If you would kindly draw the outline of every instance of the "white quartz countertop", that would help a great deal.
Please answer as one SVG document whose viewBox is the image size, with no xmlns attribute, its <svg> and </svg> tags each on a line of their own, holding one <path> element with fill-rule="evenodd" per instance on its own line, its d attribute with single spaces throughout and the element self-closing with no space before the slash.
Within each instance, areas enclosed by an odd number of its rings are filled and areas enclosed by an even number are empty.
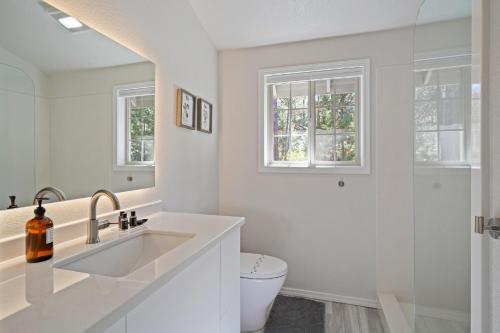
<svg viewBox="0 0 500 333">
<path fill-rule="evenodd" d="M 91 245 L 85 244 L 85 236 L 55 246 L 55 256 L 50 260 L 35 264 L 26 264 L 24 256 L 0 263 L 0 333 L 22 333 L 26 332 L 47 333 L 99 332 L 106 328 L 123 316 L 208 250 L 228 233 L 239 227 L 245 222 L 244 218 L 219 216 L 161 212 L 147 217 L 149 221 L 144 225 L 127 231 L 113 229 L 101 231 L 101 243 Z M 53 265 L 63 259 L 99 246 L 134 233 L 141 232 L 145 229 L 156 231 L 163 231 L 194 234 L 194 237 L 142 267 L 127 276 L 115 278 L 54 268 Z"/>
</svg>

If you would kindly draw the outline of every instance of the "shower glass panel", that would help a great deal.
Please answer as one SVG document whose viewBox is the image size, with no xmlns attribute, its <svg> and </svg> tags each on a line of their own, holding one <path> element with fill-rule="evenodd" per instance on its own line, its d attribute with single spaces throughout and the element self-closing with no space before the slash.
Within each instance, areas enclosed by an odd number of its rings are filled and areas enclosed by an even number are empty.
<svg viewBox="0 0 500 333">
<path fill-rule="evenodd" d="M 415 253 L 415 304 L 414 331 L 420 333 L 441 333 L 470 332 L 470 291 L 471 184 L 472 178 L 479 161 L 477 146 L 479 131 L 479 110 L 472 109 L 474 93 L 471 77 L 471 0 L 427 0 L 422 3 L 415 29 L 414 86 L 415 90 L 414 117 L 414 183 Z"/>
<path fill-rule="evenodd" d="M 33 81 L 26 73 L 14 67 L 3 64 L 0 64 L 0 173 L 9 177 L 0 177 L 0 198 L 6 198 L 12 195 L 16 195 L 16 203 L 20 206 L 31 204 L 35 191 L 35 90 Z M 8 207 L 0 207 L 1 210 Z"/>
</svg>

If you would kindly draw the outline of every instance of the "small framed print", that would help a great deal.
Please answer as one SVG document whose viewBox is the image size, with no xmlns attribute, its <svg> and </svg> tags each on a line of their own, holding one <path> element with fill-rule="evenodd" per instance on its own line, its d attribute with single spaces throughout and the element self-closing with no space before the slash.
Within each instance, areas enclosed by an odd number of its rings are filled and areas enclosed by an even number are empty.
<svg viewBox="0 0 500 333">
<path fill-rule="evenodd" d="M 177 108 L 176 123 L 178 127 L 181 127 L 194 130 L 195 129 L 195 125 L 196 97 L 192 94 L 185 90 L 180 87 L 177 92 Z"/>
<path fill-rule="evenodd" d="M 213 107 L 210 103 L 203 99 L 198 98 L 197 103 L 197 130 L 207 133 L 212 133 L 212 123 Z"/>
</svg>

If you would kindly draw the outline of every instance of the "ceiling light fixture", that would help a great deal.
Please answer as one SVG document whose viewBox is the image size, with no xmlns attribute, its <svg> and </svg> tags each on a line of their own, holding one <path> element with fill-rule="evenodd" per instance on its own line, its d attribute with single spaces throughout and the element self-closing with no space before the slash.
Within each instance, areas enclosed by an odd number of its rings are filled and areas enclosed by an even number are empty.
<svg viewBox="0 0 500 333">
<path fill-rule="evenodd" d="M 46 3 L 42 1 L 38 4 L 53 18 L 63 27 L 68 31 L 73 32 L 77 32 L 87 30 L 90 28 L 83 23 L 71 16 Z"/>
<path fill-rule="evenodd" d="M 83 27 L 83 25 L 81 22 L 74 18 L 70 16 L 66 16 L 68 17 L 63 17 L 58 19 L 59 23 L 63 25 L 66 29 L 70 30 L 77 29 Z"/>
</svg>

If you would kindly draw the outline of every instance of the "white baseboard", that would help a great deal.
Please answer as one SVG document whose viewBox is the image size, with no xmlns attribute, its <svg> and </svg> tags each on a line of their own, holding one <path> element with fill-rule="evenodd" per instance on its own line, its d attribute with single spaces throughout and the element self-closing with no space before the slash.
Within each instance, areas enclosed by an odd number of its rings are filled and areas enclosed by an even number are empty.
<svg viewBox="0 0 500 333">
<path fill-rule="evenodd" d="M 470 314 L 466 312 L 455 310 L 427 306 L 417 305 L 416 306 L 408 303 L 400 303 L 403 308 L 410 308 L 414 307 L 414 313 L 418 316 L 440 319 L 457 322 L 466 323 L 470 323 Z"/>
<path fill-rule="evenodd" d="M 281 290 L 280 294 L 287 296 L 299 297 L 304 298 L 316 300 L 334 302 L 347 304 L 360 306 L 374 308 L 378 308 L 378 301 L 371 299 L 359 298 L 355 297 L 338 295 L 329 293 L 319 292 L 299 289 L 284 287 Z"/>
<path fill-rule="evenodd" d="M 417 316 L 422 316 L 446 320 L 464 323 L 470 323 L 470 314 L 465 312 L 454 310 L 417 305 L 416 306 L 416 312 Z"/>
</svg>

